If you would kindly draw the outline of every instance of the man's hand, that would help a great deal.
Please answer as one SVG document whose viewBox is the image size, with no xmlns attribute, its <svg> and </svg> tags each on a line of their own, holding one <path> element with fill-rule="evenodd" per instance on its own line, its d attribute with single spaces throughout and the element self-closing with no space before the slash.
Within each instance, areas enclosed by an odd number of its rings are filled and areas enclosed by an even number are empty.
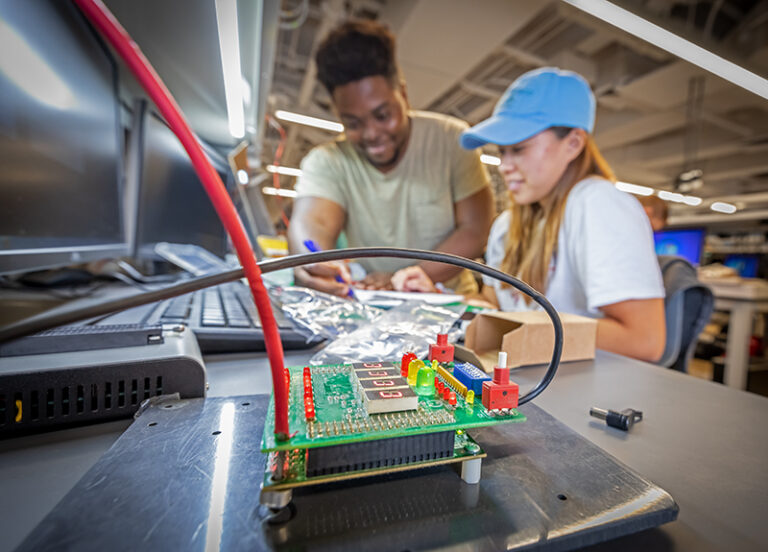
<svg viewBox="0 0 768 552">
<path fill-rule="evenodd" d="M 322 263 L 315 263 L 294 269 L 295 281 L 299 285 L 342 297 L 346 297 L 351 284 L 351 280 L 349 271 L 346 265 L 340 262 L 331 261 Z M 335 281 L 338 275 L 344 282 Z"/>
<path fill-rule="evenodd" d="M 414 265 L 397 271 L 392 277 L 391 282 L 394 289 L 398 291 L 419 292 L 434 292 L 438 291 L 430 278 L 420 266 Z"/>
<path fill-rule="evenodd" d="M 357 287 L 368 290 L 392 290 L 393 288 L 391 281 L 393 274 L 389 272 L 373 272 L 368 274 L 365 278 L 357 283 Z"/>
</svg>

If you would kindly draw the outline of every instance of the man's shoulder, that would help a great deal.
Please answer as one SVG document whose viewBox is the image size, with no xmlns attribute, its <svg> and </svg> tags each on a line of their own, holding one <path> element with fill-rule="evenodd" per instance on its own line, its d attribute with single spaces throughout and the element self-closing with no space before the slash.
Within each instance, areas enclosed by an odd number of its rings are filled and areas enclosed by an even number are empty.
<svg viewBox="0 0 768 552">
<path fill-rule="evenodd" d="M 352 156 L 354 156 L 354 151 L 343 137 L 340 137 L 335 140 L 316 145 L 307 153 L 302 161 L 302 168 L 310 169 L 323 167 L 321 168 L 339 167 L 349 161 Z"/>
</svg>

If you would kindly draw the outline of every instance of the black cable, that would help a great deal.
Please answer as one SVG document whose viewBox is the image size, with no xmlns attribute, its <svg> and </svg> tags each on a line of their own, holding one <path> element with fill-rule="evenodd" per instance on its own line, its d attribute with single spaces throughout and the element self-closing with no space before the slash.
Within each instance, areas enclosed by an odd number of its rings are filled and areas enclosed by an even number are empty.
<svg viewBox="0 0 768 552">
<path fill-rule="evenodd" d="M 534 388 L 519 399 L 519 405 L 524 404 L 539 395 L 553 379 L 559 365 L 563 344 L 563 328 L 559 317 L 554 308 L 544 296 L 519 279 L 480 263 L 455 255 L 431 251 L 386 247 L 353 248 L 295 255 L 281 258 L 262 261 L 258 264 L 263 274 L 313 263 L 349 259 L 379 257 L 405 258 L 445 263 L 472 270 L 508 284 L 529 296 L 541 306 L 551 319 L 555 330 L 555 340 L 552 357 L 544 377 Z M 164 288 L 83 307 L 57 310 L 53 313 L 42 313 L 0 328 L 0 343 L 14 338 L 66 324 L 174 297 L 212 286 L 243 278 L 243 269 L 238 269 L 196 278 Z"/>
</svg>

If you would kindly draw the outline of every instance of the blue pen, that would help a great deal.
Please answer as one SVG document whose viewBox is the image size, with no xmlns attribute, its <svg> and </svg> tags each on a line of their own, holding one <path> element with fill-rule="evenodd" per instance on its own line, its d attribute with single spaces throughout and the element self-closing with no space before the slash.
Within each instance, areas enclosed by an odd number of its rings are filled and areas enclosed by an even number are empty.
<svg viewBox="0 0 768 552">
<path fill-rule="evenodd" d="M 313 240 L 309 239 L 303 241 L 304 246 L 311 252 L 320 252 L 321 250 Z M 347 296 L 351 298 L 356 299 L 351 284 L 348 289 Z M 340 283 L 346 284 L 346 282 L 342 279 L 340 275 L 336 275 L 335 280 Z"/>
</svg>

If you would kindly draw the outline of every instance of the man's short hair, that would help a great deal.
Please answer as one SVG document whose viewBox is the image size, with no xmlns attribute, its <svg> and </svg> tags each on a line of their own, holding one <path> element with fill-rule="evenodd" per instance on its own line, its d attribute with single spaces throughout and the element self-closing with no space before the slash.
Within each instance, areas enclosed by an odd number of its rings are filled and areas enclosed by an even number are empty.
<svg viewBox="0 0 768 552">
<path fill-rule="evenodd" d="M 668 209 L 667 202 L 654 195 L 647 196 L 639 196 L 638 199 L 643 206 L 649 208 L 654 217 L 661 220 L 665 225 L 668 217 Z"/>
<path fill-rule="evenodd" d="M 331 95 L 335 88 L 370 76 L 383 76 L 396 88 L 399 84 L 399 72 L 395 58 L 395 37 L 384 25 L 371 21 L 347 21 L 330 32 L 320 45 L 315 56 L 317 67 L 317 77 Z"/>
</svg>

